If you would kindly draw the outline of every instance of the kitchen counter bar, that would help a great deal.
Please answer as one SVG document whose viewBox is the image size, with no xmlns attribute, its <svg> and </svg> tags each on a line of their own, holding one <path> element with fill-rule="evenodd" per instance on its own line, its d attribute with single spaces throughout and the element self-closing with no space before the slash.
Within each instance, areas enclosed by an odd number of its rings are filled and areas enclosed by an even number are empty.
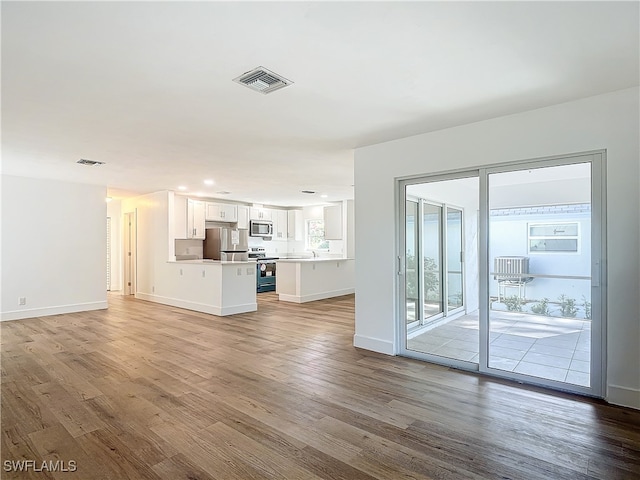
<svg viewBox="0 0 640 480">
<path fill-rule="evenodd" d="M 196 311 L 221 316 L 257 311 L 256 286 L 256 264 L 254 260 L 236 262 L 207 260 L 191 260 L 167 261 L 162 267 L 162 272 L 157 272 L 154 283 L 149 285 L 140 285 L 135 297 L 147 300 Z"/>
<path fill-rule="evenodd" d="M 287 259 L 277 260 L 276 292 L 279 296 L 279 300 L 297 303 L 301 303 L 350 294 L 355 292 L 355 260 L 348 258 L 305 258 L 301 259 Z"/>
<path fill-rule="evenodd" d="M 238 265 L 247 264 L 251 264 L 255 265 L 257 259 L 252 259 L 245 261 L 229 261 L 206 259 L 192 259 L 190 260 L 180 260 L 170 261 L 167 263 L 188 264 L 194 264 L 205 265 L 209 264 L 224 265 L 231 264 Z"/>
<path fill-rule="evenodd" d="M 354 260 L 350 258 L 346 258 L 336 257 L 335 258 L 329 257 L 309 257 L 307 258 L 281 258 L 276 261 L 280 262 L 291 263 L 301 262 L 305 263 L 310 262 L 325 262 L 346 261 Z"/>
</svg>

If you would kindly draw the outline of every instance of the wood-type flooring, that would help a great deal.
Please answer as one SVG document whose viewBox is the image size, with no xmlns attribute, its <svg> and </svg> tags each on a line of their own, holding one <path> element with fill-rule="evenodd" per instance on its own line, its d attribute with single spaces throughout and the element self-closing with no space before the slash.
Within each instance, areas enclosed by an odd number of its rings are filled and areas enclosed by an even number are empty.
<svg viewBox="0 0 640 480">
<path fill-rule="evenodd" d="M 297 305 L 278 301 L 275 293 L 259 294 L 259 311 L 222 318 L 110 294 L 108 310 L 2 322 L 1 479 L 167 479 L 171 480 L 238 479 L 333 479 L 356 480 L 385 479 L 640 479 L 640 411 L 611 406 L 601 401 L 529 387 L 400 357 L 391 357 L 354 348 L 354 295 Z"/>
</svg>

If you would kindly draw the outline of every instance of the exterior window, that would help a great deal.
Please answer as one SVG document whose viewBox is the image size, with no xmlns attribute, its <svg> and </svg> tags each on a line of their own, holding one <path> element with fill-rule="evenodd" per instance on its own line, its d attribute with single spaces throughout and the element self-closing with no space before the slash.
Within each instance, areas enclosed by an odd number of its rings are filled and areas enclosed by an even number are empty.
<svg viewBox="0 0 640 480">
<path fill-rule="evenodd" d="M 329 242 L 324 237 L 325 234 L 324 229 L 324 220 L 320 219 L 311 219 L 306 221 L 306 250 L 329 250 Z"/>
<path fill-rule="evenodd" d="M 579 225 L 576 221 L 571 223 L 555 223 L 533 224 L 528 224 L 528 245 L 529 253 L 577 253 L 579 250 Z"/>
</svg>

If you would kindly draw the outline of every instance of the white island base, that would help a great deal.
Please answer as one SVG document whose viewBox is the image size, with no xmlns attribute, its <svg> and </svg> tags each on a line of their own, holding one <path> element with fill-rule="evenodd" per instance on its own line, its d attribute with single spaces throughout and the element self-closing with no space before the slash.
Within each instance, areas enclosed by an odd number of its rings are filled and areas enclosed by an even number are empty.
<svg viewBox="0 0 640 480">
<path fill-rule="evenodd" d="M 314 259 L 282 259 L 277 261 L 276 270 L 276 292 L 279 296 L 279 300 L 298 303 L 302 303 L 355 293 L 355 263 L 354 259 L 336 258 L 316 258 Z"/>
<path fill-rule="evenodd" d="M 255 260 L 243 262 L 204 260 L 186 260 L 184 261 L 170 261 L 161 265 L 162 271 L 157 273 L 154 284 L 138 285 L 137 298 L 219 316 L 257 311 L 256 286 L 256 265 Z"/>
</svg>

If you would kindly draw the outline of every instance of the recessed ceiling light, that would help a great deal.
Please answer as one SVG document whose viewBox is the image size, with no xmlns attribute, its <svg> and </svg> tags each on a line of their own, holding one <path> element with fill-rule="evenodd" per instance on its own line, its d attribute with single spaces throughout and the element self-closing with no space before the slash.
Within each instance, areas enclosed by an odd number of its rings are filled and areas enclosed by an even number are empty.
<svg viewBox="0 0 640 480">
<path fill-rule="evenodd" d="M 321 198 L 328 198 L 328 195 L 327 194 L 323 194 L 322 193 Z"/>
<path fill-rule="evenodd" d="M 313 194 L 317 193 L 315 191 L 307 190 L 302 190 L 301 193 L 309 194 Z"/>
<path fill-rule="evenodd" d="M 204 179 L 204 184 L 209 186 L 214 185 L 214 181 L 210 179 L 206 179 L 205 181 Z"/>
<path fill-rule="evenodd" d="M 185 186 L 178 186 L 178 190 L 183 191 L 187 190 L 187 187 Z"/>
<path fill-rule="evenodd" d="M 106 197 L 105 200 L 107 203 L 111 202 L 113 200 L 112 197 Z"/>
<path fill-rule="evenodd" d="M 226 191 L 219 191 L 215 193 L 222 195 L 227 195 L 231 193 L 232 192 Z"/>
</svg>

